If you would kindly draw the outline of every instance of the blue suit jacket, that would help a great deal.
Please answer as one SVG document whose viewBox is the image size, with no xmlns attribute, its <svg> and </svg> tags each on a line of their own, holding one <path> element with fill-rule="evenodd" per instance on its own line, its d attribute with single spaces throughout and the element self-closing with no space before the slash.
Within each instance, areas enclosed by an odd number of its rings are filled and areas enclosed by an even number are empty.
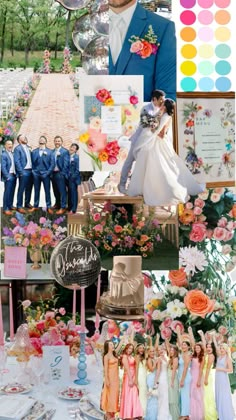
<svg viewBox="0 0 236 420">
<path fill-rule="evenodd" d="M 159 89 L 164 91 L 166 96 L 176 100 L 176 46 L 175 27 L 173 22 L 145 9 L 138 3 L 129 26 L 121 52 L 115 66 L 113 64 L 111 54 L 109 51 L 109 75 L 144 75 L 144 101 L 150 101 L 153 89 Z M 142 58 L 135 53 L 130 52 L 131 43 L 129 40 L 133 34 L 141 39 L 148 33 L 149 25 L 151 25 L 157 37 L 157 41 L 160 45 L 157 53 L 146 58 Z"/>
<path fill-rule="evenodd" d="M 3 181 L 6 181 L 9 177 L 9 173 L 11 166 L 11 159 L 7 152 L 5 151 L 3 151 L 1 157 L 1 176 Z"/>
<path fill-rule="evenodd" d="M 21 176 L 23 173 L 23 171 L 27 163 L 27 158 L 26 154 L 22 145 L 18 145 L 14 150 L 14 159 L 16 174 L 17 176 Z M 31 155 L 31 151 L 29 147 L 29 149 Z"/>
<path fill-rule="evenodd" d="M 69 174 L 70 157 L 69 152 L 68 150 L 62 147 L 60 149 L 60 155 L 57 156 L 57 166 L 60 171 L 65 177 L 66 178 L 68 178 Z M 54 164 L 54 168 L 55 166 L 55 148 L 53 152 Z"/>
<path fill-rule="evenodd" d="M 41 162 L 43 169 L 39 168 L 40 163 L 40 159 L 39 148 L 38 148 L 34 150 L 33 150 L 31 155 L 32 161 L 32 168 L 34 172 L 42 175 L 49 176 L 50 176 L 53 171 L 55 165 L 55 161 L 52 150 L 45 148 L 43 152 L 42 158 L 42 162 Z"/>
<path fill-rule="evenodd" d="M 78 186 L 81 182 L 80 176 L 79 163 L 79 157 L 76 153 L 73 157 L 73 160 L 70 161 L 69 174 L 69 178 L 76 182 Z"/>
</svg>

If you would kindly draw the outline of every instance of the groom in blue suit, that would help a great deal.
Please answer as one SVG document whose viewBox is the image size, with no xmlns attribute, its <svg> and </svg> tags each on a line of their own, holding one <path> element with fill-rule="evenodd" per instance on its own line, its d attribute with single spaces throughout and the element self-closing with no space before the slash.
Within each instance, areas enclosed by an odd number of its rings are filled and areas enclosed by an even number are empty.
<svg viewBox="0 0 236 420">
<path fill-rule="evenodd" d="M 63 140 L 61 136 L 55 136 L 54 141 L 55 149 L 53 150 L 54 164 L 54 168 L 52 174 L 52 184 L 55 198 L 56 202 L 53 208 L 58 210 L 55 214 L 63 214 L 66 212 L 67 200 L 67 190 L 66 186 L 69 175 L 70 157 L 68 150 L 62 146 Z"/>
<path fill-rule="evenodd" d="M 144 75 L 144 102 L 150 101 L 153 90 L 158 89 L 165 91 L 166 96 L 174 100 L 176 99 L 176 46 L 175 27 L 173 22 L 145 9 L 135 0 L 109 0 L 110 14 L 110 26 L 109 43 L 110 47 L 109 56 L 109 75 Z M 146 40 L 149 39 L 142 51 L 138 51 L 138 43 L 134 44 L 135 40 Z M 150 43 L 152 43 L 153 35 L 157 37 L 151 54 L 150 52 Z M 149 35 L 151 30 L 151 38 Z M 132 38 L 132 42 L 128 41 Z"/>
<path fill-rule="evenodd" d="M 32 169 L 34 185 L 35 192 L 34 205 L 33 211 L 38 210 L 39 205 L 41 182 L 43 183 L 45 194 L 46 204 L 47 210 L 49 214 L 53 214 L 53 210 L 51 208 L 50 183 L 50 177 L 53 171 L 54 167 L 54 159 L 53 155 L 52 150 L 46 147 L 47 141 L 46 136 L 41 136 L 39 139 L 39 147 L 32 151 Z"/>
</svg>

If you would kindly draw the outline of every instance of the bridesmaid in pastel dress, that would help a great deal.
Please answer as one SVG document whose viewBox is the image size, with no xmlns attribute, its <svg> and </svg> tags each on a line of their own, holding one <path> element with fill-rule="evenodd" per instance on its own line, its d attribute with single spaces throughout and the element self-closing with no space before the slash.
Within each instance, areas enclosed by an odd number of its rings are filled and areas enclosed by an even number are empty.
<svg viewBox="0 0 236 420">
<path fill-rule="evenodd" d="M 158 418 L 158 402 L 157 397 L 158 389 L 154 389 L 156 373 L 157 365 L 157 361 L 155 357 L 155 349 L 154 347 L 150 347 L 148 351 L 147 366 L 147 390 L 148 388 L 147 401 L 146 414 L 145 419 L 148 420 L 157 420 Z"/>
<path fill-rule="evenodd" d="M 219 346 L 219 354 L 217 358 L 215 380 L 215 390 L 216 406 L 219 420 L 233 420 L 235 417 L 232 401 L 230 385 L 228 374 L 233 372 L 233 367 L 232 362 L 229 351 L 229 348 L 225 342 Z"/>
<path fill-rule="evenodd" d="M 145 354 L 145 346 L 142 344 L 138 344 L 136 348 L 136 358 L 135 356 L 136 364 L 136 382 L 138 386 L 139 396 L 139 397 L 143 411 L 143 417 L 145 417 L 147 401 L 147 372 Z"/>
<path fill-rule="evenodd" d="M 196 343 L 194 346 L 194 352 L 192 356 L 191 369 L 191 374 L 190 397 L 190 416 L 191 420 L 204 420 L 204 411 L 203 388 L 203 377 L 204 355 L 204 351 L 202 343 Z"/>
<path fill-rule="evenodd" d="M 218 416 L 217 415 L 215 400 L 214 391 L 215 373 L 214 369 L 216 358 L 216 352 L 215 347 L 213 343 L 206 343 L 206 352 L 203 372 L 204 378 L 204 410 L 205 416 L 204 420 L 217 420 Z"/>
<path fill-rule="evenodd" d="M 114 349 L 114 345 L 111 340 L 107 340 L 104 344 L 104 354 L 103 358 L 104 370 L 104 382 L 101 397 L 101 408 L 106 414 L 106 419 L 108 420 L 115 419 L 115 414 L 119 412 L 119 377 L 118 358 Z"/>
<path fill-rule="evenodd" d="M 178 347 L 174 345 L 167 345 L 168 354 L 169 358 L 168 367 L 168 384 L 169 406 L 169 410 L 172 417 L 172 420 L 178 420 L 180 416 L 179 398 L 179 394 L 178 371 Z"/>
<path fill-rule="evenodd" d="M 179 368 L 178 372 L 180 392 L 180 415 L 181 415 L 180 419 L 185 420 L 189 420 L 190 410 L 190 392 L 191 374 L 190 370 L 191 362 L 191 356 L 189 350 L 189 343 L 186 341 L 182 341 L 181 346 L 182 352 L 179 357 Z"/>
<path fill-rule="evenodd" d="M 124 419 L 128 419 L 143 418 L 143 410 L 139 398 L 138 392 L 138 388 L 136 382 L 136 362 L 133 356 L 134 348 L 133 344 L 130 343 L 125 346 L 121 360 L 121 363 L 124 368 L 124 373 L 123 377 L 121 394 L 120 401 L 120 418 Z"/>
</svg>

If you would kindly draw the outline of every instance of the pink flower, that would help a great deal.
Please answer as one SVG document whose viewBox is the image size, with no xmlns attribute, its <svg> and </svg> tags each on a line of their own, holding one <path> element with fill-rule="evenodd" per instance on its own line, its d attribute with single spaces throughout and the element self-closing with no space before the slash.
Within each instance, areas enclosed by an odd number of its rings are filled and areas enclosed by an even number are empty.
<svg viewBox="0 0 236 420">
<path fill-rule="evenodd" d="M 36 338 L 32 337 L 31 339 L 30 337 L 30 341 L 32 345 L 38 354 L 39 355 L 41 355 L 43 353 L 42 350 L 42 343 L 40 338 Z"/>
<path fill-rule="evenodd" d="M 99 232 L 103 232 L 103 226 L 100 224 L 94 226 L 94 230 Z"/>
<path fill-rule="evenodd" d="M 130 110 L 126 108 L 124 111 L 125 115 L 130 116 L 132 114 Z"/>
<path fill-rule="evenodd" d="M 228 220 L 227 222 L 227 218 L 223 217 L 222 217 L 218 220 L 217 225 L 220 227 L 225 228 L 227 224 Z"/>
<path fill-rule="evenodd" d="M 156 55 L 154 54 L 156 54 L 158 49 L 158 45 L 152 43 L 151 45 L 152 49 L 152 54 Z"/>
<path fill-rule="evenodd" d="M 227 227 L 228 230 L 234 230 L 235 228 L 235 222 L 231 221 L 229 221 L 226 227 Z"/>
<path fill-rule="evenodd" d="M 22 246 L 27 247 L 28 247 L 29 243 L 29 239 L 28 238 L 24 238 L 24 240 L 22 242 Z"/>
<path fill-rule="evenodd" d="M 45 314 L 45 320 L 48 320 L 55 317 L 55 312 L 51 311 L 47 311 Z"/>
<path fill-rule="evenodd" d="M 205 220 L 207 219 L 206 216 L 204 214 L 202 214 L 198 217 L 198 221 L 201 222 L 207 221 Z"/>
<path fill-rule="evenodd" d="M 206 205 L 205 204 L 204 200 L 203 200 L 199 198 L 197 198 L 196 200 L 195 198 L 194 205 L 201 208 L 202 208 Z"/>
<path fill-rule="evenodd" d="M 170 317 L 169 317 L 165 318 L 166 319 L 162 322 L 161 326 L 162 324 L 164 328 L 169 328 L 170 327 L 172 322 L 172 318 Z"/>
<path fill-rule="evenodd" d="M 149 276 L 144 273 L 143 274 L 144 286 L 148 288 L 152 287 L 152 280 Z"/>
<path fill-rule="evenodd" d="M 39 220 L 39 223 L 44 224 L 45 223 L 47 219 L 45 217 L 41 217 Z"/>
<path fill-rule="evenodd" d="M 177 327 L 179 327 L 181 335 L 184 331 L 184 327 L 182 323 L 183 322 L 181 322 L 177 320 L 173 321 L 172 320 L 171 326 L 170 326 L 172 330 L 176 333 Z"/>
<path fill-rule="evenodd" d="M 194 223 L 192 227 L 192 230 L 189 237 L 190 237 L 190 240 L 194 242 L 201 242 L 205 239 L 206 235 L 206 228 L 205 224 L 201 223 Z"/>
<path fill-rule="evenodd" d="M 130 52 L 135 53 L 136 53 L 142 50 L 143 46 L 142 42 L 138 40 L 139 41 L 136 41 L 132 43 L 130 48 Z"/>
<path fill-rule="evenodd" d="M 163 340 L 167 339 L 171 339 L 170 338 L 172 334 L 172 332 L 170 328 L 165 328 L 161 329 L 161 336 Z"/>
<path fill-rule="evenodd" d="M 25 229 L 27 234 L 34 234 L 38 228 L 39 227 L 38 224 L 37 224 L 32 221 L 30 221 L 26 227 Z"/>
<path fill-rule="evenodd" d="M 116 164 L 118 160 L 117 157 L 113 156 L 109 156 L 108 159 L 108 163 L 112 165 Z"/>
<path fill-rule="evenodd" d="M 29 300 L 24 300 L 22 303 L 23 308 L 26 308 L 30 306 L 31 305 L 31 301 Z"/>
<path fill-rule="evenodd" d="M 218 194 L 223 195 L 225 191 L 225 188 L 223 187 L 217 187 L 219 188 L 214 188 L 214 192 Z"/>
<path fill-rule="evenodd" d="M 226 327 L 225 326 L 221 326 L 218 328 L 218 332 L 223 335 L 226 335 L 228 331 Z"/>
<path fill-rule="evenodd" d="M 60 307 L 62 308 L 59 308 L 59 312 L 62 316 L 66 314 L 66 311 L 64 307 Z"/>
<path fill-rule="evenodd" d="M 133 328 L 136 333 L 138 333 L 142 334 L 144 331 L 143 327 L 141 323 L 137 321 L 133 321 L 132 324 Z"/>
<path fill-rule="evenodd" d="M 226 236 L 224 240 L 225 241 L 229 241 L 233 238 L 234 234 L 233 232 L 227 231 L 226 232 Z"/>
<path fill-rule="evenodd" d="M 13 218 L 10 219 L 11 223 L 15 225 L 18 225 L 18 220 L 17 219 L 13 217 Z"/>
<path fill-rule="evenodd" d="M 99 152 L 104 150 L 106 146 L 107 139 L 107 135 L 100 132 L 100 131 L 93 129 L 89 128 L 88 131 L 90 137 L 89 138 L 87 143 L 87 147 L 89 150 L 90 151 L 95 152 Z"/>
<path fill-rule="evenodd" d="M 200 215 L 202 212 L 202 208 L 198 207 L 194 207 L 193 211 L 195 215 Z"/>
<path fill-rule="evenodd" d="M 138 104 L 139 101 L 137 96 L 135 95 L 131 95 L 129 99 L 129 100 L 132 105 L 134 105 Z"/>
<path fill-rule="evenodd" d="M 192 202 L 188 202 L 185 204 L 185 208 L 188 209 L 192 209 L 193 207 L 193 206 Z"/>
<path fill-rule="evenodd" d="M 215 192 L 212 193 L 210 198 L 213 203 L 219 202 L 221 198 L 221 195 L 217 193 L 213 193 Z"/>
<path fill-rule="evenodd" d="M 105 102 L 107 99 L 111 98 L 111 95 L 109 91 L 105 89 L 100 89 L 96 94 L 96 98 L 101 102 Z"/>
<path fill-rule="evenodd" d="M 226 229 L 220 227 L 216 227 L 213 232 L 213 238 L 220 241 L 224 241 L 226 239 L 226 235 L 227 233 Z"/>
<path fill-rule="evenodd" d="M 93 216 L 93 220 L 96 221 L 100 220 L 100 217 L 101 219 L 100 213 L 95 213 Z"/>
</svg>

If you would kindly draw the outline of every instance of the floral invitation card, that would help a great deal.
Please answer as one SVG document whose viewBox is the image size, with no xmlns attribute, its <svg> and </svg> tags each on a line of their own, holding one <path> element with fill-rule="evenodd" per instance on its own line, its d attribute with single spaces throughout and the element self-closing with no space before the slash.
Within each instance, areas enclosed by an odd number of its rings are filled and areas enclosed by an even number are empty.
<svg viewBox="0 0 236 420">
<path fill-rule="evenodd" d="M 129 139 L 136 129 L 139 123 L 139 116 L 141 108 L 143 105 L 143 76 L 82 76 L 80 84 L 80 134 L 79 138 L 80 144 L 80 165 L 81 171 L 91 171 L 95 170 L 104 171 L 120 171 L 127 156 L 130 145 Z"/>
</svg>

